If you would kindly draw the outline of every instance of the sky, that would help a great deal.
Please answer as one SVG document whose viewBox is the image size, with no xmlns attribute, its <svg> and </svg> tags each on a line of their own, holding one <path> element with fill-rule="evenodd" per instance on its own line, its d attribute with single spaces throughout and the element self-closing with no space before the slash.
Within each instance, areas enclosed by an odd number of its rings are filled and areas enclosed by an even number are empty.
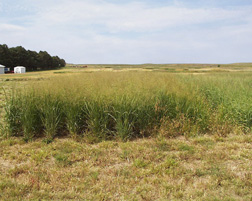
<svg viewBox="0 0 252 201">
<path fill-rule="evenodd" d="M 67 63 L 84 64 L 131 64 L 154 63 L 220 63 L 252 62 L 252 0 L 144 0 L 44 0 L 0 0 L 0 44 L 6 44 L 10 47 L 21 46 L 27 49 L 38 51 L 42 50 L 65 59 Z"/>
</svg>

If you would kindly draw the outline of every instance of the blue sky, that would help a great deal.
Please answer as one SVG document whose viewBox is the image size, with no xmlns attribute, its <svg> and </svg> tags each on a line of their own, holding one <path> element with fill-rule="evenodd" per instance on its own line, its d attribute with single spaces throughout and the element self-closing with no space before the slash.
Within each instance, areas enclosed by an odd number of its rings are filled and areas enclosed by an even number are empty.
<svg viewBox="0 0 252 201">
<path fill-rule="evenodd" d="M 21 45 L 27 49 L 36 50 L 47 50 L 50 54 L 60 56 L 70 63 L 219 63 L 252 62 L 252 0 L 246 0 L 152 0 L 139 1 L 129 0 L 47 0 L 0 0 L 0 44 L 6 44 L 10 47 Z"/>
</svg>

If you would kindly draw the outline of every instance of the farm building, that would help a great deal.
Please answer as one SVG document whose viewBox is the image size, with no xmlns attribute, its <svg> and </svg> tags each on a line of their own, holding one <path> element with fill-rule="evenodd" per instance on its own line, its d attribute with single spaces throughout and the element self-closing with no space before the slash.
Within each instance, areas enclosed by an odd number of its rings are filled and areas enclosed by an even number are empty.
<svg viewBox="0 0 252 201">
<path fill-rule="evenodd" d="M 5 70 L 5 66 L 1 65 L 0 66 L 0 74 L 4 74 Z"/>
<path fill-rule="evenodd" d="M 16 66 L 18 67 L 14 67 L 14 73 L 26 73 L 26 68 L 22 66 Z"/>
</svg>

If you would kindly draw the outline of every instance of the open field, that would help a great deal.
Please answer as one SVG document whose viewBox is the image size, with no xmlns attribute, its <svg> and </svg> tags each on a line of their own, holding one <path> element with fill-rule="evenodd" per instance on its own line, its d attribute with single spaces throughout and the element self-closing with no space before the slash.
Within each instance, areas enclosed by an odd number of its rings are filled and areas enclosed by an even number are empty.
<svg viewBox="0 0 252 201">
<path fill-rule="evenodd" d="M 0 75 L 1 124 L 0 151 L 0 200 L 83 200 L 248 200 L 252 200 L 252 132 L 252 64 L 214 65 L 184 64 L 157 65 L 146 64 L 137 66 L 127 65 L 88 65 L 88 68 L 73 68 L 69 66 L 58 71 L 33 72 L 22 75 Z"/>
</svg>

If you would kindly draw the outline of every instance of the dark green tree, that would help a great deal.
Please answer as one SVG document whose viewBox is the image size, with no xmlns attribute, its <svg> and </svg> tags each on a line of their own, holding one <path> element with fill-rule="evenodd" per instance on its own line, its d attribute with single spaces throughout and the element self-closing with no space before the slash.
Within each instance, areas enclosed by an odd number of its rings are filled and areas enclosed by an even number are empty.
<svg viewBox="0 0 252 201">
<path fill-rule="evenodd" d="M 64 67 L 66 64 L 65 60 L 60 58 L 57 56 L 53 56 L 53 57 L 48 53 L 45 51 L 41 51 L 38 53 L 35 51 L 27 50 L 21 46 L 10 48 L 5 44 L 1 45 L 0 46 L 0 64 L 4 65 L 7 67 L 11 67 L 13 70 L 13 67 L 18 66 L 25 66 L 27 69 L 27 71 L 43 70 L 50 69 L 56 69 L 60 67 Z"/>
<path fill-rule="evenodd" d="M 13 65 L 12 62 L 10 51 L 7 45 L 5 44 L 1 45 L 0 46 L 0 64 L 9 67 L 7 66 L 11 66 Z"/>
</svg>

